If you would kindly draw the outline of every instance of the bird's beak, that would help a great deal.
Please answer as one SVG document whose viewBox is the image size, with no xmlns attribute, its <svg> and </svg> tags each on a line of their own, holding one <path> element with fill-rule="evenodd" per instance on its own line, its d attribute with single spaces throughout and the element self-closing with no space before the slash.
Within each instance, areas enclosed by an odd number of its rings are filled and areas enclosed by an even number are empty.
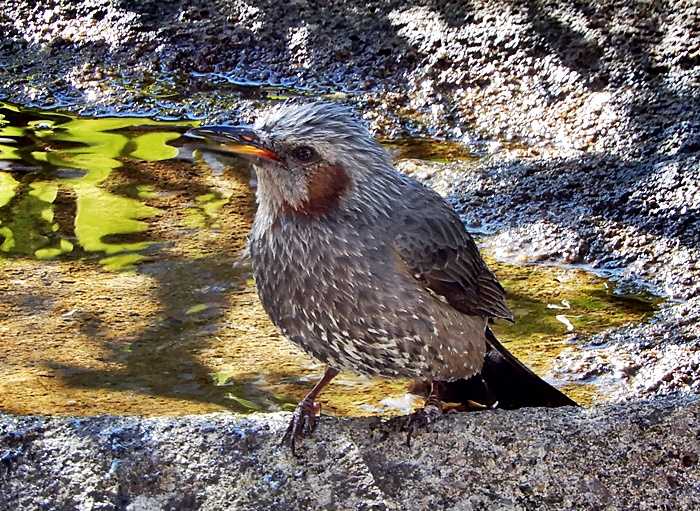
<svg viewBox="0 0 700 511">
<path fill-rule="evenodd" d="M 279 161 L 278 155 L 271 149 L 264 146 L 256 132 L 252 128 L 244 126 L 234 126 L 210 125 L 191 129 L 185 133 L 185 136 L 206 141 L 218 145 L 217 150 L 257 158 Z"/>
</svg>

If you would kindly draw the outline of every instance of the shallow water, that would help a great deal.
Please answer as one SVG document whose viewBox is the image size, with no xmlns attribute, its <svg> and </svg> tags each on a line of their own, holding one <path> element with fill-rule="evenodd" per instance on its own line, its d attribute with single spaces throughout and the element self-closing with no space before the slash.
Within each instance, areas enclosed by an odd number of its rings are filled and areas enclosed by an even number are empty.
<svg viewBox="0 0 700 511">
<path fill-rule="evenodd" d="M 193 154 L 179 136 L 192 123 L 158 122 L 142 118 L 77 118 L 57 113 L 31 111 L 0 103 L 0 343 L 0 410 L 16 413 L 174 415 L 222 410 L 249 411 L 289 409 L 303 396 L 323 369 L 279 336 L 259 305 L 248 270 L 236 264 L 254 214 L 254 198 L 244 166 L 221 167 Z M 498 334 L 512 351 L 540 374 L 546 374 L 551 360 L 561 349 L 605 328 L 644 319 L 655 307 L 645 299 L 615 296 L 606 280 L 578 270 L 502 264 L 489 261 L 506 288 L 517 323 L 495 325 Z M 323 395 L 324 411 L 345 415 L 406 412 L 419 401 L 406 394 L 406 381 L 374 380 L 342 374 Z M 465 147 L 423 140 L 388 143 L 397 157 L 436 160 L 471 159 Z M 564 388 L 582 402 L 605 398 L 584 385 Z"/>
</svg>

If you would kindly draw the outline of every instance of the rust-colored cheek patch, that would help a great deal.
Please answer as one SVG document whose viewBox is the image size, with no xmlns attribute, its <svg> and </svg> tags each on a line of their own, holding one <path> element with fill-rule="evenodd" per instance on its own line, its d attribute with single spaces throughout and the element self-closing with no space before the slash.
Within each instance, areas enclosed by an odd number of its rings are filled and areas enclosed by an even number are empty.
<svg viewBox="0 0 700 511">
<path fill-rule="evenodd" d="M 325 213 L 337 205 L 339 201 L 348 190 L 350 183 L 350 178 L 344 169 L 340 166 L 328 165 L 320 166 L 308 176 L 308 195 L 309 199 L 294 210 L 298 213 L 308 215 L 319 215 Z"/>
</svg>

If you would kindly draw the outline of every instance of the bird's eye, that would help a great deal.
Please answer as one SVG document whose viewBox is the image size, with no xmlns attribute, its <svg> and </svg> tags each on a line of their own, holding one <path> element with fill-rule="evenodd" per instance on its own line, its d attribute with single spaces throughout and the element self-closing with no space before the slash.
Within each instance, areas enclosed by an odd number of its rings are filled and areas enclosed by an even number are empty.
<svg viewBox="0 0 700 511">
<path fill-rule="evenodd" d="M 292 149 L 291 153 L 293 157 L 299 161 L 303 162 L 307 162 L 311 161 L 315 158 L 316 154 L 315 150 L 308 146 L 299 146 Z"/>
</svg>

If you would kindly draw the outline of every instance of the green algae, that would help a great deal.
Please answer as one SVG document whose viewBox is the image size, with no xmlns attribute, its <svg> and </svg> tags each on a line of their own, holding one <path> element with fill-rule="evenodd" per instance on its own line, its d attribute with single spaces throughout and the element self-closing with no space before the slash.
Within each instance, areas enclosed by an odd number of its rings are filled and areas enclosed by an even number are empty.
<svg viewBox="0 0 700 511">
<path fill-rule="evenodd" d="M 158 161 L 170 159 L 177 157 L 178 153 L 178 149 L 167 144 L 181 137 L 180 133 L 174 132 L 156 132 L 154 133 L 148 133 L 135 137 L 132 141 L 134 148 L 128 153 L 130 157 L 146 161 Z"/>
<path fill-rule="evenodd" d="M 167 128 L 192 126 L 197 123 L 178 123 L 126 117 L 110 118 L 77 118 L 61 114 L 19 109 L 5 103 L 0 103 L 2 122 L 0 137 L 28 137 L 33 141 L 23 148 L 5 143 L 0 145 L 0 161 L 5 160 L 10 166 L 14 160 L 19 160 L 34 172 L 23 177 L 28 184 L 28 193 L 21 193 L 23 182 L 6 172 L 0 173 L 0 251 L 9 255 L 33 255 L 40 259 L 68 256 L 80 257 L 86 253 L 107 256 L 99 259 L 107 270 L 130 269 L 144 257 L 135 253 L 151 247 L 154 241 L 124 242 L 109 241 L 110 237 L 148 232 L 148 220 L 160 212 L 141 201 L 151 192 L 142 188 L 140 197 L 132 198 L 114 193 L 106 185 L 115 172 L 122 167 L 124 160 L 157 161 L 175 158 L 179 149 L 168 143 L 180 138 L 180 133 Z M 71 233 L 58 232 L 58 224 L 53 222 L 54 201 L 59 189 L 69 191 L 75 199 L 76 212 Z M 156 127 L 162 131 L 140 133 L 136 128 Z M 52 172 L 54 178 L 45 182 L 33 181 L 38 174 L 49 179 Z"/>
<path fill-rule="evenodd" d="M 508 303 L 515 316 L 515 323 L 498 322 L 493 329 L 505 346 L 537 373 L 543 375 L 548 373 L 553 359 L 563 350 L 586 340 L 592 335 L 607 329 L 647 320 L 655 311 L 660 300 L 631 296 L 619 296 L 614 291 L 614 285 L 607 280 L 582 270 L 538 265 L 521 266 L 497 262 L 487 257 L 488 264 L 495 272 L 507 292 Z M 598 395 L 596 389 L 589 385 L 569 385 L 567 389 L 570 395 L 583 404 L 590 404 Z"/>
<path fill-rule="evenodd" d="M 184 221 L 185 225 L 194 228 L 199 228 L 216 227 L 218 218 L 221 210 L 229 201 L 231 198 L 226 196 L 219 191 L 203 194 L 196 197 L 196 206 L 188 209 Z"/>
<path fill-rule="evenodd" d="M 10 202 L 14 196 L 17 188 L 19 186 L 19 182 L 13 178 L 11 174 L 4 172 L 0 172 L 0 208 L 4 206 Z"/>
<path fill-rule="evenodd" d="M 119 197 L 103 189 L 91 186 L 85 187 L 80 186 L 76 188 L 76 197 L 77 211 L 75 219 L 75 234 L 82 248 L 89 252 L 102 252 L 107 255 L 112 255 L 122 252 L 142 250 L 151 246 L 152 242 L 145 241 L 131 243 L 127 242 L 117 243 L 106 241 L 107 237 L 123 234 L 133 234 L 148 231 L 148 224 L 141 220 L 155 216 L 158 212 L 157 209 L 147 206 L 137 200 L 126 197 Z"/>
<path fill-rule="evenodd" d="M 53 207 L 52 203 L 57 193 L 57 187 L 54 183 L 39 181 L 30 184 L 15 203 L 11 205 L 11 213 L 8 217 L 0 216 L 0 235 L 4 238 L 0 246 L 0 252 L 27 255 L 32 255 L 51 244 L 56 238 L 55 233 L 58 227 L 53 221 Z M 19 186 L 10 184 L 13 195 Z M 5 193 L 0 191 L 0 195 L 9 196 L 6 189 Z M 10 204 L 12 199 L 5 201 Z"/>
</svg>

